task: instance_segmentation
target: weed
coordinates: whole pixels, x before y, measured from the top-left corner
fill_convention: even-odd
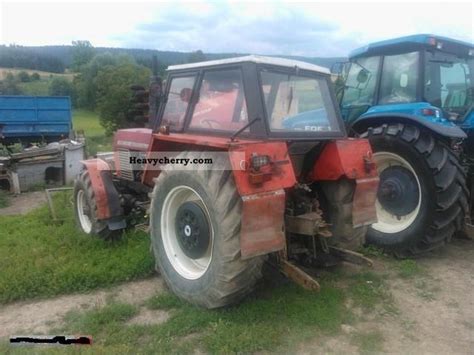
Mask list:
[[[0,208],[4,208],[9,206],[10,204],[10,199],[11,195],[6,192],[2,190],[0,190]]]
[[[377,331],[365,333],[358,333],[353,335],[351,340],[353,344],[355,344],[359,349],[360,353],[365,354],[381,353],[383,350],[383,345],[384,339],[382,333]]]
[[[397,262],[396,266],[398,270],[398,275],[403,278],[411,278],[422,273],[422,268],[417,264],[415,260],[411,260],[407,259],[408,260],[404,260]]]

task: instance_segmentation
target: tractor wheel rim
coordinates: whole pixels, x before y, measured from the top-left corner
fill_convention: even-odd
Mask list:
[[[77,211],[79,219],[80,224],[83,231],[88,234],[90,233],[92,229],[92,225],[91,220],[89,216],[86,211],[90,211],[86,197],[86,196],[83,190],[79,190],[77,194],[77,199],[76,197],[77,205]]]
[[[406,229],[412,225],[418,216],[422,202],[421,187],[419,179],[415,171],[409,162],[400,156],[396,154],[388,152],[377,152],[373,154],[379,176],[386,170],[396,167],[406,171],[413,181],[411,183],[418,195],[413,204],[405,214],[396,215],[391,209],[387,207],[381,199],[382,188],[392,185],[396,193],[401,193],[398,191],[400,187],[395,183],[390,184],[388,180],[385,185],[383,180],[379,188],[379,192],[376,204],[376,209],[378,222],[372,225],[372,229],[387,234],[392,234],[400,232]],[[398,198],[403,200],[404,196],[398,196]],[[412,196],[405,196],[408,198],[412,198]]]
[[[195,190],[188,186],[183,186],[174,187],[166,197],[163,203],[160,227],[164,250],[169,261],[176,272],[181,276],[189,280],[196,280],[203,276],[211,264],[214,234],[208,209],[200,195]],[[209,230],[208,242],[205,249],[198,254],[198,257],[193,258],[189,252],[183,249],[183,245],[182,241],[183,233],[190,232],[189,225],[185,225],[183,231],[177,231],[177,215],[182,205],[190,202],[193,202],[201,208],[205,216]]]

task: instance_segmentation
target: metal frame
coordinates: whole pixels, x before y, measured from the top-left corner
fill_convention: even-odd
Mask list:
[[[158,130],[161,124],[165,107],[168,100],[168,95],[173,79],[181,77],[196,76],[191,98],[185,115],[183,127],[179,129],[169,129],[174,133],[185,133],[210,136],[230,136],[233,132],[227,130],[205,129],[188,128],[190,123],[204,75],[210,71],[219,71],[240,69],[242,76],[242,81],[249,120],[257,118],[262,118],[250,127],[248,132],[242,132],[239,137],[251,139],[279,140],[283,139],[300,140],[329,140],[337,138],[342,138],[347,136],[344,123],[331,85],[330,75],[320,71],[313,71],[300,68],[298,74],[319,79],[325,80],[328,86],[330,98],[333,103],[336,119],[334,123],[338,126],[338,131],[322,132],[294,132],[290,131],[276,132],[270,130],[265,107],[261,85],[260,72],[264,67],[277,72],[290,73],[296,69],[274,64],[263,64],[249,61],[222,63],[216,61],[206,65],[195,67],[183,67],[183,69],[171,69],[168,76],[165,89],[166,96],[161,104],[156,122],[153,128],[154,133]]]
[[[73,190],[75,189],[72,187],[62,187],[60,188],[53,188],[45,189],[45,193],[48,203],[48,204],[51,214],[53,221],[56,222],[64,220],[70,220],[68,219],[58,219],[54,206],[51,193],[55,192]]]

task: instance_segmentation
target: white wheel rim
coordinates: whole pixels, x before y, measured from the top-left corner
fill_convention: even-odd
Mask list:
[[[161,235],[166,256],[176,272],[184,278],[191,280],[195,280],[203,276],[211,264],[214,234],[211,221],[210,222],[209,212],[200,195],[193,189],[188,186],[179,186],[172,189],[166,197],[163,203],[160,225]],[[198,259],[193,259],[187,256],[183,251],[178,241],[177,235],[175,227],[175,222],[178,209],[182,204],[191,201],[196,202],[203,207],[210,227],[210,240],[208,248],[202,257]]]
[[[86,196],[83,190],[79,190],[76,197],[77,211],[81,227],[84,232],[88,234],[91,232],[92,228],[92,224],[90,218],[85,212],[86,207],[89,208],[87,201]]]
[[[400,166],[410,171],[415,177],[418,186],[419,196],[418,202],[416,208],[408,214],[403,216],[396,216],[384,209],[378,200],[376,202],[376,209],[378,222],[372,225],[373,229],[386,234],[392,234],[400,232],[408,228],[416,219],[420,210],[422,198],[421,187],[418,176],[413,168],[406,160],[399,156],[399,155],[387,152],[378,152],[373,154],[379,175],[386,169],[393,166]]]

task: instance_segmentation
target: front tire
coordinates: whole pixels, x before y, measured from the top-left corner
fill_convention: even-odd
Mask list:
[[[262,256],[243,260],[241,256],[240,237],[242,202],[235,185],[232,172],[228,170],[197,170],[192,171],[178,170],[166,170],[161,172],[155,184],[152,197],[150,218],[152,246],[158,269],[170,289],[179,297],[191,303],[208,308],[216,308],[236,303],[253,290],[257,281],[261,276],[261,270],[264,259]],[[180,158],[187,156],[184,152]]]
[[[361,136],[370,140],[374,153],[374,157],[381,180],[376,204],[378,221],[368,229],[367,241],[388,251],[399,257],[407,257],[419,255],[441,246],[448,242],[454,234],[462,229],[464,218],[468,210],[468,195],[465,176],[457,157],[444,142],[432,135],[429,131],[411,125],[397,124],[384,125],[370,129]]]
[[[115,240],[121,237],[122,230],[110,230],[106,222],[107,221],[97,220],[97,204],[88,171],[84,171],[75,181],[74,188],[74,211],[76,223],[80,230],[84,233],[89,235],[98,237],[105,240]]]

